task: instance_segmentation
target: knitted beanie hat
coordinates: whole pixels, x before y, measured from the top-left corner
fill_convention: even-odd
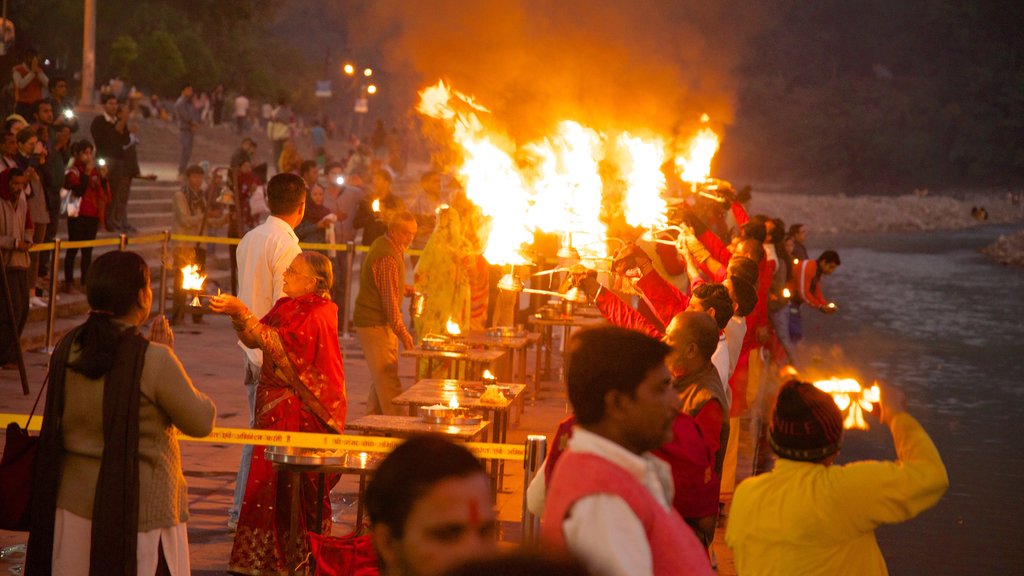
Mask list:
[[[816,461],[837,453],[841,447],[843,432],[843,421],[841,412],[829,394],[820,390],[811,384],[790,379],[779,388],[769,427],[769,442],[774,451],[781,457],[792,460],[803,461]]]

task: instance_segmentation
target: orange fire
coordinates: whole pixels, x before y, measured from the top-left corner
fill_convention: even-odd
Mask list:
[[[561,121],[550,136],[526,143],[516,143],[503,132],[489,126],[495,122],[489,110],[469,96],[439,82],[419,92],[418,112],[444,122],[462,159],[456,175],[464,186],[468,197],[489,220],[480,235],[485,241],[484,257],[492,264],[528,264],[521,250],[532,243],[535,231],[561,234],[565,247],[573,247],[584,261],[608,257],[607,228],[601,212],[611,200],[603,176],[602,165],[617,166],[625,194],[621,211],[629,225],[651,229],[666,224],[665,177],[660,168],[667,156],[665,140],[624,133],[609,135],[572,120]],[[718,136],[708,127],[703,128],[691,145],[691,150],[675,160],[685,171],[684,181],[701,182],[710,174],[710,163],[718,147]]]
[[[450,399],[449,404],[448,402],[448,407],[454,410],[454,409],[458,409],[460,406],[456,396],[453,394]]]
[[[182,280],[182,289],[186,291],[201,291],[206,280],[207,276],[199,274],[199,266],[195,264],[186,266],[181,269],[183,279]]]
[[[828,380],[814,381],[814,386],[823,391],[830,394],[840,410],[846,413],[844,424],[844,429],[854,429],[866,430],[870,427],[864,417],[864,412],[873,412],[873,403],[878,403],[880,399],[880,390],[877,383],[866,389],[856,380],[851,378],[832,378]]]
[[[461,335],[461,330],[459,324],[453,321],[451,317],[449,317],[446,323],[446,330],[449,335],[456,336]]]

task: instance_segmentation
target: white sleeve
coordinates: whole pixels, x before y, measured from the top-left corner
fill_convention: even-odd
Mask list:
[[[568,549],[581,559],[593,573],[605,576],[634,576],[649,575],[653,573],[653,561],[645,530],[639,519],[625,501],[619,497],[607,494],[597,494],[580,499],[572,507],[570,516],[563,521],[562,529]]]
[[[542,463],[540,468],[528,486],[526,495],[527,503],[527,509],[533,514],[537,516],[542,516],[546,497],[546,470]]]
[[[297,255],[301,253],[301,249],[297,244],[290,242],[282,242],[275,251],[275,257],[273,263],[273,291],[271,307],[281,298],[284,296],[283,287],[283,280],[284,272],[288,267]]]

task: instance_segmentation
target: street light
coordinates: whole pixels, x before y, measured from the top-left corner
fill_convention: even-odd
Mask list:
[[[363,76],[368,77],[372,76],[373,72],[374,71],[370,68],[365,68],[363,71]]]
[[[367,88],[367,93],[373,95],[371,94],[376,94],[377,90],[377,86],[373,84],[370,84]]]
[[[346,75],[351,76],[353,75],[355,71],[355,67],[350,63],[346,63],[343,67],[343,71]]]

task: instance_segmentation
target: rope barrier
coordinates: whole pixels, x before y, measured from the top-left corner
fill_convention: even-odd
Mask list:
[[[178,440],[211,444],[231,444],[292,447],[297,448],[344,450],[350,451],[387,453],[403,442],[400,438],[339,434],[326,434],[265,430],[228,428],[216,427],[210,435],[202,438],[196,438],[179,433]],[[464,445],[479,459],[489,459],[523,461],[527,451],[523,445],[469,442]],[[27,414],[0,413],[0,427],[5,428],[13,421],[23,428],[28,418]],[[41,430],[42,417],[37,416],[32,419],[31,431]]]
[[[179,234],[172,234],[170,238],[172,242],[217,244],[228,245],[238,245],[242,239],[235,238],[200,236]],[[119,237],[77,241],[61,241],[61,249],[84,248],[110,246],[119,246],[121,241]],[[332,250],[344,252],[348,250],[348,244],[336,244],[299,242],[300,248],[311,250]],[[129,245],[155,244],[163,242],[165,237],[161,234],[134,237],[128,236],[127,241]],[[54,242],[37,244],[29,248],[28,252],[40,252],[53,251],[56,246]],[[422,255],[423,250],[417,249],[408,249],[405,254],[416,256]],[[355,246],[355,252],[368,252],[370,247],[364,246]]]

